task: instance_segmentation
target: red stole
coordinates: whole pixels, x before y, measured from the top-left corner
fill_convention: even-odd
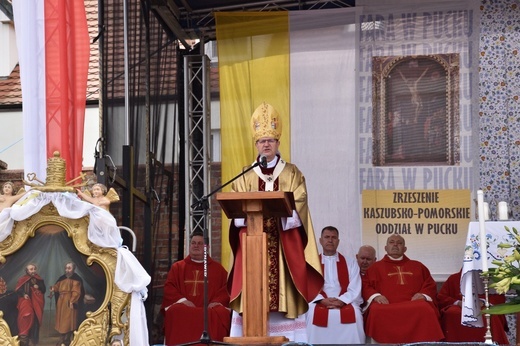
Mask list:
[[[344,256],[338,253],[337,270],[339,280],[341,288],[340,295],[344,294],[347,290],[349,283],[349,276],[348,267]],[[328,315],[329,309],[324,305],[318,302],[315,307],[313,319],[313,324],[322,327],[327,327],[328,323]],[[356,319],[354,309],[351,304],[345,304],[340,310],[340,322],[343,324],[355,323]],[[323,273],[325,273],[321,254],[319,255]],[[320,292],[323,297],[327,298],[327,295],[323,290]]]

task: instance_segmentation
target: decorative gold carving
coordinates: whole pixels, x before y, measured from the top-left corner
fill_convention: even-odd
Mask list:
[[[0,311],[0,337],[1,345],[10,346],[10,345],[17,346],[19,345],[18,337],[16,336],[12,336],[8,325],[3,318],[4,315],[2,311]]]
[[[88,312],[85,319],[74,334],[71,346],[96,346],[103,345],[112,340],[113,336],[122,334],[129,335],[129,323],[123,323],[122,319],[128,309],[130,301],[130,295],[120,290],[114,283],[117,254],[116,249],[99,247],[88,240],[88,231],[89,217],[78,219],[70,219],[60,216],[53,204],[48,204],[37,213],[25,220],[16,222],[10,236],[0,243],[0,262],[5,263],[6,257],[15,253],[21,249],[30,237],[34,237],[37,231],[53,226],[58,226],[64,229],[72,240],[76,250],[87,257],[86,262],[89,266],[96,262],[103,269],[106,279],[106,292],[104,300],[96,311]],[[3,314],[0,310],[0,345],[19,345],[17,336],[12,336],[8,325],[3,318]]]
[[[43,181],[39,180],[35,173],[27,173],[27,181],[23,180],[24,184],[32,187],[32,189],[48,192],[75,192],[75,188],[84,186],[88,183],[84,182],[85,174],[81,172],[79,176],[68,182],[65,181],[66,167],[66,161],[60,157],[60,154],[57,150],[52,157],[48,159],[48,164],[46,173],[47,175],[47,181],[44,183]],[[80,179],[81,179],[81,183],[73,185],[70,184]],[[35,180],[38,184],[31,183]]]

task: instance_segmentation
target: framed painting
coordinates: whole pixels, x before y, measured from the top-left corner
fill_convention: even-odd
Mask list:
[[[75,345],[102,345],[109,344],[114,336],[128,335],[128,323],[125,318],[130,299],[129,294],[122,291],[114,283],[114,279],[117,256],[117,249],[100,247],[89,241],[87,233],[88,229],[89,217],[70,219],[60,216],[53,204],[49,203],[37,213],[24,220],[15,222],[11,234],[0,243],[0,345],[54,345],[58,344]]]
[[[372,79],[373,121],[373,165],[378,166],[401,165],[454,165],[460,163],[459,106],[459,54],[447,54],[404,56],[387,56],[373,57],[372,63],[373,71]]]

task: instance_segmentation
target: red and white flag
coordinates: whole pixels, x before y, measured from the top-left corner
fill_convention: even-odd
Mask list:
[[[66,181],[78,176],[82,169],[82,156],[87,80],[90,50],[90,46],[84,2],[80,0],[13,0],[14,21],[18,48],[23,102],[24,146],[24,174],[35,173],[40,180],[46,180],[47,159],[58,150],[67,163]]]

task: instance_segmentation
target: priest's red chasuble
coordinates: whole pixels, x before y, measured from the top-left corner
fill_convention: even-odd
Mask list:
[[[399,261],[394,261],[386,255],[383,259],[373,264],[363,278],[362,296],[366,301],[375,294],[379,293],[387,298],[391,304],[380,304],[374,301],[369,305],[365,328],[366,334],[379,343],[403,343],[440,341],[445,338],[440,326],[438,310],[436,304],[436,284],[427,268],[421,263],[410,259],[405,256]],[[411,300],[415,293],[421,293],[430,297],[434,301],[420,300]]]
[[[188,255],[184,260],[174,263],[170,270],[165,284],[162,308],[165,317],[164,328],[166,344],[171,345],[196,341],[201,338],[204,327],[204,270],[203,263],[194,262]],[[208,309],[208,320],[209,328],[208,332],[211,340],[222,341],[224,337],[229,335],[231,311],[227,309],[229,302],[229,295],[227,289],[227,272],[220,264],[208,258],[208,306],[212,303],[221,303]],[[188,306],[178,301],[184,298],[195,304],[195,308]]]

